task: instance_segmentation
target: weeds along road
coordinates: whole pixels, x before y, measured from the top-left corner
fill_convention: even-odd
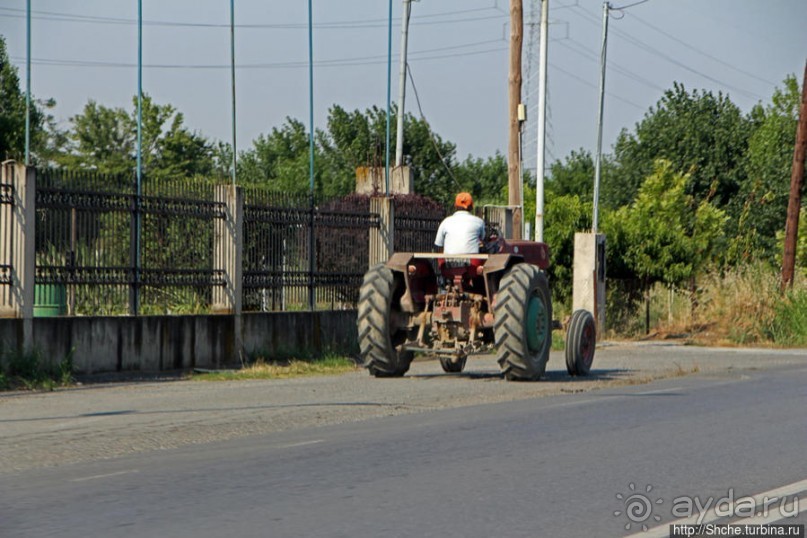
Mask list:
[[[548,380],[537,383],[504,383],[489,356],[470,360],[465,375],[445,376],[436,361],[418,362],[404,380],[376,380],[361,372],[338,377],[225,383],[177,382],[99,385],[46,394],[0,395],[0,537],[55,536],[620,536],[671,521],[671,502],[683,496],[703,499],[781,491],[802,495],[807,509],[807,459],[803,456],[807,432],[807,352],[799,350],[708,349],[659,345],[610,345],[597,350],[594,377],[568,379],[560,354],[550,359]],[[654,502],[648,519],[632,521],[622,500],[637,493]],[[804,522],[805,511],[789,521]]]

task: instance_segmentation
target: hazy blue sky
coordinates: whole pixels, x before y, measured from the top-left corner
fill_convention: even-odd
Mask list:
[[[692,88],[723,91],[746,112],[756,101],[768,102],[775,87],[790,73],[801,77],[807,57],[807,3],[802,0],[652,0],[613,14],[610,25],[604,147],[608,151],[621,128],[631,128],[676,80]],[[410,65],[426,118],[441,136],[458,144],[458,156],[488,156],[507,149],[508,0],[421,0],[413,3],[410,39]],[[91,98],[105,105],[129,107],[136,90],[136,0],[32,0],[33,95],[57,100],[56,117],[66,124]],[[171,103],[185,114],[187,125],[211,137],[230,140],[229,0],[144,0],[144,90],[161,103]],[[236,0],[238,136],[240,150],[289,116],[308,122],[307,4],[305,0]],[[387,0],[314,0],[315,124],[324,126],[328,108],[335,102],[349,109],[386,105]],[[550,0],[548,162],[565,157],[573,148],[595,148],[597,92],[602,3],[596,0]],[[531,106],[530,127],[524,140],[527,166],[534,167],[538,43],[536,23],[540,9],[537,1],[525,0],[525,73],[524,100]],[[0,0],[0,33],[8,40],[9,52],[24,81],[25,43],[25,0]],[[396,100],[401,1],[393,1],[393,96]],[[419,114],[410,83],[406,110]],[[611,3],[617,8],[637,0]]]

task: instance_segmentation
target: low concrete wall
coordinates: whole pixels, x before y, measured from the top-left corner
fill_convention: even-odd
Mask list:
[[[200,315],[196,316],[87,317],[68,317],[34,318],[33,323],[35,346],[46,359],[58,363],[72,351],[75,373],[97,373],[131,371],[147,372],[199,368],[217,368],[237,363],[239,359],[235,345],[235,321],[232,315]],[[356,311],[339,311],[251,313],[242,315],[242,334],[244,349],[247,355],[259,354],[264,357],[298,355],[316,355],[326,352],[353,353],[357,350],[355,323]],[[18,319],[0,319],[0,351],[20,349],[22,345],[22,321]]]

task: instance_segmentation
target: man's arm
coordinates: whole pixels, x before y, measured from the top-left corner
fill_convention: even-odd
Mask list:
[[[434,252],[442,253],[444,245],[445,240],[446,232],[444,224],[445,220],[439,225],[434,244]]]

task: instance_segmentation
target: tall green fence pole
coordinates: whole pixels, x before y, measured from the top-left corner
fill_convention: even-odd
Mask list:
[[[309,121],[310,125],[309,142],[309,171],[310,193],[309,246],[309,308],[311,311],[315,310],[315,291],[314,280],[315,262],[314,257],[315,253],[314,238],[315,240],[314,225],[314,191],[315,187],[314,178],[314,153],[315,149],[314,140],[314,103],[313,68],[313,29],[312,0],[308,0],[309,66]]]
[[[26,26],[27,30],[26,37],[26,103],[25,126],[25,163],[26,167],[30,165],[30,142],[31,138],[30,127],[31,97],[31,0],[27,0],[26,5]]]
[[[131,291],[130,310],[133,315],[138,315],[140,308],[140,290],[141,252],[141,216],[140,211],[142,191],[142,21],[142,0],[138,0],[138,43],[137,60],[138,64],[137,71],[137,137],[136,160],[136,189],[132,219],[133,239],[132,251],[134,268]]]

